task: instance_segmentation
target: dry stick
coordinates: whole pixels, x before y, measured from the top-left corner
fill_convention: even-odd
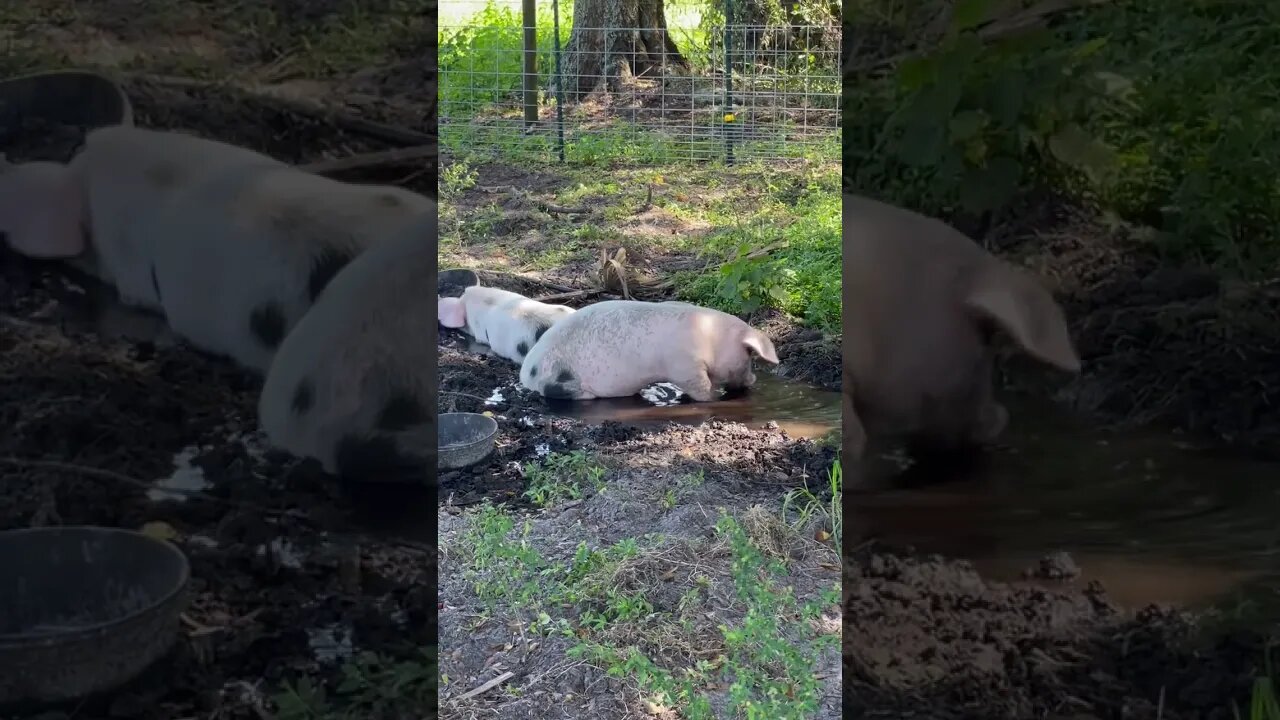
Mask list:
[[[584,289],[552,294],[535,298],[539,302],[547,302],[580,298],[598,295],[614,299],[618,297],[601,289]]]
[[[578,290],[581,288],[575,288],[554,283],[542,279],[514,273],[492,270],[476,270],[478,276],[482,274],[494,276],[503,276],[538,285],[554,290],[562,292],[569,292]]]
[[[282,96],[259,88],[249,87],[231,80],[219,81],[205,81],[181,77],[143,73],[128,73],[124,77],[135,81],[182,89],[192,89],[231,88],[267,103],[274,104],[283,109],[320,120],[330,122],[343,129],[398,144],[410,146],[429,145],[437,141],[426,133],[364,119],[349,113],[311,102]]]
[[[318,161],[298,166],[300,169],[319,174],[395,164],[411,160],[433,160],[438,158],[438,144],[431,144],[362,153],[346,157]]]
[[[528,192],[510,185],[484,187],[480,186],[476,187],[477,191],[493,194],[505,193],[515,195],[531,201],[545,211],[551,214],[591,214],[591,208],[574,208],[557,205],[531,196]]]
[[[458,697],[458,701],[466,700],[489,690],[504,682],[514,676],[513,671],[508,671],[490,680],[478,687]]]

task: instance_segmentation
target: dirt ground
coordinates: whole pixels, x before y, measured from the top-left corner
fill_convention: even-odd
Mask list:
[[[338,485],[309,462],[299,462],[266,450],[256,431],[256,395],[261,382],[222,362],[185,349],[162,336],[118,337],[99,329],[101,289],[58,265],[35,263],[5,253],[0,260],[0,439],[1,486],[0,528],[86,524],[137,528],[156,522],[191,559],[191,602],[173,653],[124,689],[66,708],[0,710],[5,718],[142,719],[304,717],[419,718],[435,709],[435,536],[429,491],[382,491]],[[250,147],[289,161],[310,161],[387,148],[390,143],[338,128],[321,117],[227,88],[140,81],[127,84],[139,125],[183,129]],[[401,167],[381,167],[381,179],[434,194],[435,173]],[[16,160],[41,154],[54,158],[76,144],[14,147],[32,138],[9,132],[0,141]],[[157,497],[152,484],[164,477],[195,474],[204,480]],[[421,119],[424,108],[411,106],[407,114]]]

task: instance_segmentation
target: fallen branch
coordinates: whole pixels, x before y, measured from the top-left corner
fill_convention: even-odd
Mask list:
[[[542,296],[535,299],[539,302],[545,302],[558,301],[603,295],[605,297],[611,299],[618,299],[618,296],[610,293],[606,293],[603,289],[582,289]]]
[[[319,174],[381,166],[392,165],[412,160],[433,160],[438,158],[438,143],[363,153],[346,157],[318,161],[298,166],[300,169]]]
[[[492,194],[509,194],[530,201],[549,214],[591,214],[591,208],[574,208],[562,206],[534,197],[525,190],[509,185],[501,186],[477,186],[475,189],[481,192]]]
[[[216,88],[230,88],[261,101],[294,113],[333,124],[342,129],[402,145],[411,146],[429,145],[437,142],[435,138],[422,132],[365,119],[349,113],[308,101],[285,97],[260,87],[252,87],[229,80],[213,81],[146,73],[129,73],[124,76],[131,81],[182,89],[206,90]]]
[[[542,209],[550,214],[570,214],[575,215],[590,214],[591,210],[588,208],[573,208],[556,205],[551,203],[533,198],[529,198]]]
[[[457,700],[462,701],[483,693],[510,679],[515,673],[511,671],[508,671],[490,680],[478,687],[458,697]]]
[[[550,289],[562,292],[568,292],[575,291],[580,289],[554,283],[538,278],[507,272],[492,270],[476,270],[477,276],[486,275],[492,277],[506,277],[511,278],[532,284],[540,285]]]

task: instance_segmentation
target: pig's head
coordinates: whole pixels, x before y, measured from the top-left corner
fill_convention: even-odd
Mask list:
[[[739,321],[731,331],[721,334],[715,345],[715,354],[712,365],[713,379],[729,388],[748,388],[754,385],[756,379],[752,366],[753,357],[758,357],[772,364],[779,362],[773,343],[765,334]]]
[[[914,456],[923,457],[942,455],[950,461],[958,454],[971,455],[976,449],[995,441],[1005,430],[1010,419],[1007,409],[994,398],[995,338],[999,332],[1008,335],[1024,352],[1052,366],[1075,374],[1082,367],[1071,340],[1063,312],[1048,290],[1030,275],[1002,261],[991,258],[972,277],[956,317],[962,325],[939,336],[947,341],[935,350],[940,364],[936,377],[951,379],[945,392],[934,394],[921,403],[924,432],[916,433],[908,439]]]
[[[66,165],[54,162],[37,161],[14,164],[0,156],[0,231],[9,247],[16,252],[30,257],[47,259],[76,257],[87,249],[85,229],[89,224],[84,192],[73,171]]]
[[[444,297],[438,297],[438,323],[447,328],[463,328],[466,324],[466,310],[464,302],[460,298]]]

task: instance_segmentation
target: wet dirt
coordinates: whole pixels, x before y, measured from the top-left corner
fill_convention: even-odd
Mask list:
[[[368,489],[342,487],[310,462],[299,462],[266,449],[255,428],[259,380],[224,362],[187,349],[166,333],[158,318],[113,307],[107,291],[60,265],[0,254],[0,449],[0,529],[63,524],[90,524],[133,528],[165,522],[192,563],[191,602],[174,652],[128,686],[67,708],[0,710],[4,718],[153,719],[196,718],[259,719],[272,708],[268,698],[284,682],[305,678],[333,689],[341,678],[340,665],[358,652],[376,652],[389,659],[418,659],[436,634],[434,516],[419,512],[416,528],[431,544],[402,537],[397,526],[367,511],[380,502]],[[129,86],[140,124],[192,130],[292,160],[305,160],[377,146],[312,120],[219,92]],[[387,717],[418,718],[435,710],[420,705],[410,710],[387,708]]]
[[[873,544],[847,550],[844,582],[844,712],[854,717],[879,718],[919,717],[931,720],[1053,718],[1077,720],[1111,718],[1231,718],[1233,702],[1246,709],[1252,678],[1262,665],[1263,639],[1259,634],[1240,630],[1208,639],[1199,636],[1196,618],[1175,610],[1153,606],[1135,612],[1116,606],[1096,583],[1082,589],[1008,585],[984,580],[969,563]]]

